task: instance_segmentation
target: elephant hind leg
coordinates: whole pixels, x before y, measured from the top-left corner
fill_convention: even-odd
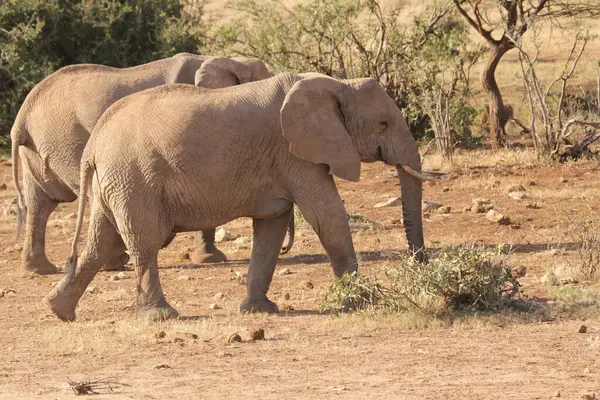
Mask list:
[[[253,226],[254,234],[252,252],[247,281],[247,296],[242,303],[240,307],[240,312],[260,312],[277,313],[278,309],[277,305],[269,300],[267,295],[273,276],[280,250],[283,244],[291,213],[293,216],[293,208],[290,208],[284,213],[277,217],[268,219],[253,219]]]
[[[102,266],[109,260],[117,256],[125,250],[125,246],[119,234],[99,206],[97,202],[93,202],[86,246],[79,260],[74,276],[66,275],[45,299],[45,303],[49,306],[53,313],[63,320],[70,321],[75,320],[75,309],[78,302],[87,287]]]
[[[25,235],[22,257],[22,266],[26,271],[36,273],[41,275],[58,273],[59,269],[48,260],[45,249],[45,244],[47,224],[50,215],[56,209],[58,202],[49,197],[35,181],[29,171],[26,168],[23,173],[23,178],[25,190],[25,200],[27,208]]]
[[[215,244],[215,229],[211,228],[196,232],[195,235],[195,242],[196,250],[191,255],[191,260],[193,264],[212,263],[227,261],[226,255],[217,248]]]

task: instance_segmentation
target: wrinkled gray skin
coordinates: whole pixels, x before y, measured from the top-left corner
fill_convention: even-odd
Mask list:
[[[19,112],[11,133],[13,148],[13,177],[15,186],[19,194],[20,219],[18,231],[26,213],[25,234],[21,266],[27,271],[43,274],[56,273],[58,268],[48,260],[45,250],[45,237],[48,218],[60,202],[75,201],[79,192],[79,172],[81,156],[90,134],[101,115],[109,106],[125,96],[150,88],[170,83],[186,83],[208,88],[226,87],[267,78],[271,76],[263,62],[257,59],[241,58],[234,59],[196,55],[182,53],[175,56],[135,67],[122,69],[88,64],[65,67],[47,77],[30,92]],[[191,258],[194,263],[224,261],[227,257],[214,246],[214,229],[206,229],[196,234],[196,249]],[[106,262],[106,269],[120,269],[127,260],[127,254]],[[19,155],[23,165],[24,195],[21,191],[18,179]]]
[[[397,167],[401,185],[404,219],[410,249],[422,259],[423,237],[421,209],[422,181],[405,172],[403,165],[420,172],[421,168],[417,146],[401,112],[377,81],[369,79],[339,81],[319,74],[282,74],[263,81],[207,92],[186,85],[170,85],[129,96],[112,106],[102,117],[85,149],[81,170],[81,188],[92,185],[91,219],[86,247],[76,265],[77,251],[76,247],[86,203],[81,201],[72,258],[65,276],[45,299],[52,311],[62,320],[74,320],[77,302],[103,263],[129,248],[137,276],[137,314],[155,321],[175,317],[179,314],[166,302],[158,276],[157,253],[170,232],[192,231],[222,224],[242,216],[253,217],[254,238],[247,280],[247,295],[240,307],[241,312],[278,312],[277,305],[266,298],[294,202],[316,232],[327,253],[336,276],[356,271],[358,266],[346,212],[332,175],[351,181],[359,181],[361,162],[383,161]]]

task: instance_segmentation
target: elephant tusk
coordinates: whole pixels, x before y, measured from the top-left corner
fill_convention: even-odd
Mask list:
[[[423,181],[428,181],[445,180],[440,176],[447,174],[442,172],[431,172],[423,171],[419,172],[410,167],[406,165],[401,165],[401,166],[405,172],[414,177]]]

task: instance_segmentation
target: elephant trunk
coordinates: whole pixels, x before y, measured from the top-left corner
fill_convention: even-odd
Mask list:
[[[412,255],[420,262],[425,261],[422,216],[422,181],[415,176],[407,173],[402,165],[398,164],[396,167],[398,172],[401,188],[401,193],[404,223],[409,249]]]

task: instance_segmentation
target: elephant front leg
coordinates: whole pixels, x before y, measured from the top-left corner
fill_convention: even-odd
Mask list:
[[[215,246],[215,228],[195,232],[195,242],[196,250],[191,255],[191,260],[193,264],[212,263],[227,261],[227,256]]]
[[[337,192],[328,194],[328,197],[325,190],[319,199],[299,196],[298,206],[307,222],[311,225],[318,236],[327,253],[336,277],[340,278],[345,273],[352,273],[358,271],[358,264],[354,248],[346,210],[342,200]]]
[[[277,217],[270,219],[253,219],[253,228],[254,234],[252,252],[247,280],[247,296],[240,306],[240,312],[258,312],[277,313],[278,309],[277,305],[268,299],[267,295],[272,279],[281,247],[285,236],[290,216],[293,212],[292,207],[288,211]]]
[[[54,274],[59,272],[59,268],[50,262],[46,256],[45,247],[45,241],[48,219],[52,212],[56,209],[58,202],[50,198],[37,184],[28,171],[24,171],[23,181],[24,181],[27,210],[25,229],[25,237],[22,255],[22,266],[27,271],[43,275],[48,274]]]

